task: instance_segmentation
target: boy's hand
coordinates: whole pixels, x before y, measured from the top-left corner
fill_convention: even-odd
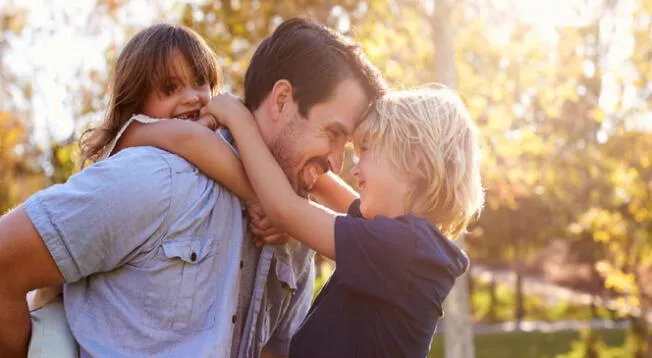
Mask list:
[[[247,210],[250,221],[249,223],[249,227],[254,236],[254,244],[258,247],[268,244],[275,245],[280,245],[286,243],[290,237],[286,234],[281,232],[276,228],[268,217],[267,217],[259,203],[251,203],[247,205]]]
[[[254,242],[255,247],[261,247],[265,245],[282,245],[288,242],[292,238],[288,234],[284,233],[276,234],[264,237],[255,237]]]
[[[220,124],[229,128],[234,122],[241,121],[254,117],[251,113],[244,105],[240,99],[229,93],[223,93],[212,98],[200,111],[200,118],[207,114],[212,115]]]

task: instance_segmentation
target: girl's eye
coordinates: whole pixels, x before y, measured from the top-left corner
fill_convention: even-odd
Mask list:
[[[198,76],[196,80],[196,85],[199,86],[203,86],[207,83],[205,78],[202,76]]]
[[[176,84],[172,83],[171,83],[163,86],[163,93],[167,95],[170,95],[174,93],[178,87]]]

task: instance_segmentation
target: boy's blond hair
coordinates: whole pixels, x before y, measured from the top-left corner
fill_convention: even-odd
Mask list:
[[[484,194],[481,182],[479,165],[480,157],[479,140],[476,127],[462,101],[454,91],[443,87],[406,90],[389,93],[378,100],[372,111],[356,130],[355,137],[356,146],[363,144],[375,155],[386,158],[402,177],[409,181],[411,189],[405,203],[411,213],[424,217],[437,226],[441,232],[451,238],[455,238],[462,234],[470,221],[478,215],[484,203]]]

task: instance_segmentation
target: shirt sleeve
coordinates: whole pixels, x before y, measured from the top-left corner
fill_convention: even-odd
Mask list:
[[[147,247],[148,240],[162,236],[172,194],[171,171],[166,159],[154,148],[141,147],[126,149],[108,159],[95,164],[73,176],[64,184],[55,185],[32,196],[24,203],[24,209],[50,252],[66,281],[73,282],[95,273],[108,271],[124,264]]]
[[[415,235],[406,221],[379,216],[375,219],[368,220],[349,215],[337,217],[335,223],[335,242],[336,266],[339,282],[353,290],[389,301],[394,301],[400,296],[403,279],[415,250]],[[355,201],[348,213],[355,213]]]
[[[297,281],[297,289],[293,296],[288,310],[273,333],[265,348],[274,353],[281,355],[288,355],[292,336],[296,333],[308,312],[312,301],[314,286],[314,266],[313,261],[314,255],[311,254],[306,269]]]

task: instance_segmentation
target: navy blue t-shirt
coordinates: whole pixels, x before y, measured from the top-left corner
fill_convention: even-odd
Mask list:
[[[442,303],[450,291],[456,278],[467,270],[469,263],[467,255],[450,241],[433,225],[423,218],[408,214],[393,219],[379,216],[372,220],[361,218],[358,199],[349,208],[349,215],[337,217],[335,223],[335,241],[336,269],[329,281],[320,292],[301,327],[292,339],[290,350],[290,358],[311,357],[426,357],[438,321],[442,316]]]

